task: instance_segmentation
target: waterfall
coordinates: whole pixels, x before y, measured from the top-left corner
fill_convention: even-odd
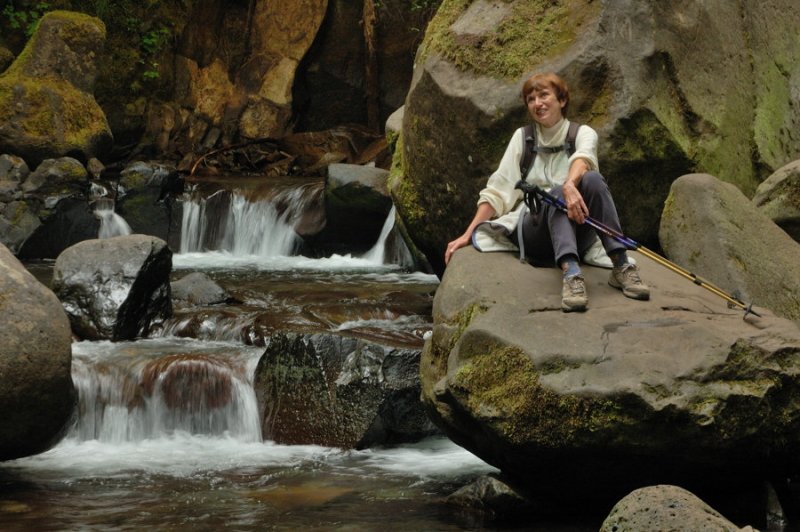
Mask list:
[[[181,253],[201,252],[215,250],[229,252],[236,256],[256,255],[264,257],[287,256],[294,254],[299,243],[299,238],[292,227],[304,208],[302,187],[284,192],[269,200],[264,199],[251,202],[239,191],[231,193],[220,191],[205,199],[192,199],[184,202],[181,236]]]
[[[129,235],[133,232],[125,220],[114,211],[114,204],[112,200],[104,198],[96,199],[94,214],[100,221],[100,228],[97,237],[101,239],[124,235]]]
[[[411,253],[403,240],[395,229],[396,208],[393,204],[385,221],[378,239],[375,245],[363,255],[363,258],[371,262],[379,264],[397,264],[404,267],[413,267],[414,263]]]
[[[73,380],[79,395],[78,416],[69,436],[81,441],[94,440],[110,443],[134,442],[167,436],[176,432],[214,436],[227,435],[241,441],[261,441],[261,435],[257,404],[252,385],[252,376],[259,356],[244,357],[207,349],[202,352],[187,349],[162,352],[155,357],[129,345],[100,342],[75,344],[73,359]]]

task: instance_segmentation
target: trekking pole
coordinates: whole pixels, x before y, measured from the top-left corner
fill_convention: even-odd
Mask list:
[[[759,317],[762,316],[752,309],[752,304],[746,304],[736,297],[662,256],[656,253],[616,230],[592,218],[587,216],[584,222],[622,244],[628,249],[637,251],[659,264],[726,300],[732,308],[737,307],[745,311],[744,319],[749,313]],[[535,185],[529,184],[520,180],[515,187],[523,191],[525,204],[532,210],[538,211],[539,199],[566,213],[567,207],[563,200],[552,195]]]

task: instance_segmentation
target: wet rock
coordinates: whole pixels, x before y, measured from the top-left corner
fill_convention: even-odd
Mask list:
[[[147,397],[157,396],[169,409],[184,410],[194,410],[198,412],[206,412],[224,407],[231,402],[233,386],[231,368],[224,362],[212,356],[200,354],[173,354],[153,360],[147,364],[142,372],[140,387]]]
[[[37,215],[35,222],[30,218],[30,226],[32,230],[26,232],[24,243],[19,247],[18,256],[24,260],[37,259],[54,259],[67,248],[82,241],[97,238],[99,233],[100,225],[100,220],[95,216],[93,208],[84,197],[68,197],[57,202],[49,213],[44,213],[40,210],[31,212],[31,216],[38,214],[46,214],[43,223]],[[36,206],[42,204],[30,201],[26,203],[26,208],[30,211],[31,205]]]
[[[349,164],[331,164],[328,168],[328,178],[326,184],[325,199],[326,224],[324,230],[305,240],[313,247],[325,250],[325,254],[336,253],[364,253],[374,246],[377,241],[392,205],[391,199],[386,189],[387,171],[374,167]]]
[[[179,249],[183,203],[176,200],[181,196],[183,189],[183,178],[174,167],[157,163],[138,161],[125,167],[120,173],[118,184],[123,193],[117,200],[116,212],[125,219],[133,232],[155,236],[167,242],[173,250]]]
[[[0,75],[0,114],[4,119],[0,124],[0,151],[17,154],[33,166],[50,157],[73,155],[86,162],[90,157],[101,155],[110,150],[113,140],[105,115],[95,100],[93,94],[97,70],[97,60],[101,55],[106,35],[104,23],[98,19],[84,14],[53,10],[42,17],[35,32],[23,51],[9,68]]]
[[[735,187],[706,174],[693,174],[680,177],[673,183],[662,219],[660,237],[663,248],[670,258],[696,274],[709,280],[730,293],[737,291],[743,301],[767,307],[779,315],[800,322],[800,246],[751,202]]]
[[[165,242],[157,238],[143,235],[130,235],[98,240],[86,240],[67,249],[57,258],[53,274],[53,289],[61,301],[69,317],[74,334],[84,339],[128,340],[146,336],[151,326],[159,323],[172,314],[169,279],[172,265],[172,254]]]
[[[666,485],[659,485],[636,489],[617,503],[603,523],[600,532],[636,532],[674,530],[698,530],[726,532],[755,532],[752,526],[738,527],[692,493],[678,486]]]
[[[800,160],[788,164],[779,169],[758,186],[756,193],[752,200],[753,204],[763,213],[771,219],[796,241],[800,242]]]
[[[492,518],[513,518],[518,519],[524,515],[532,513],[535,507],[533,503],[496,475],[486,475],[463,487],[447,497],[447,502],[452,505],[479,510],[485,512]]]
[[[255,385],[261,415],[264,438],[287,444],[314,444],[350,448],[362,448],[380,444],[414,441],[436,432],[419,404],[418,360],[419,352],[415,350],[390,348],[361,340],[330,334],[278,334],[272,336],[256,370]]]
[[[172,300],[187,305],[198,306],[211,305],[225,302],[229,298],[229,294],[214,281],[205,274],[201,272],[193,272],[183,277],[179,280],[171,283]]]
[[[0,462],[45,451],[59,440],[71,419],[76,396],[71,377],[71,338],[69,322],[58,300],[52,292],[36,280],[4,246],[0,244],[0,328],[3,337],[0,348],[0,409],[2,416],[0,423]]]
[[[800,441],[795,427],[800,414],[793,397],[800,393],[800,327],[759,307],[760,318],[727,308],[724,300],[633,252],[652,291],[650,302],[629,300],[607,284],[608,270],[584,267],[590,304],[586,313],[565,314],[560,310],[561,272],[554,268],[536,268],[521,263],[512,253],[480,253],[470,247],[457,251],[436,292],[433,309],[434,329],[424,348],[420,365],[423,401],[432,419],[451,439],[493,465],[528,492],[546,491],[573,500],[580,496],[613,502],[638,486],[664,483],[665,479],[707,480],[723,487],[733,478],[758,485],[770,470],[789,476],[800,470]]]

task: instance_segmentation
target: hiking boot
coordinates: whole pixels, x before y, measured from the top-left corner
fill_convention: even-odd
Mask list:
[[[562,289],[562,310],[565,312],[584,311],[588,303],[588,299],[585,285],[585,281],[582,275],[578,274],[563,278]]]
[[[639,300],[648,300],[650,295],[649,287],[643,283],[639,275],[639,269],[635,264],[627,263],[622,266],[613,268],[609,277],[608,284],[613,287],[621,290],[626,297]]]

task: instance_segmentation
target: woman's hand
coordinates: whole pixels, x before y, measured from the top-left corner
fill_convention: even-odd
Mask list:
[[[449,243],[448,243],[444,257],[445,263],[447,265],[455,251],[470,244],[471,240],[471,232],[469,235],[467,234],[462,235]]]
[[[589,213],[588,209],[580,193],[575,185],[568,181],[563,185],[562,189],[567,209],[568,218],[577,224],[583,224]]]

